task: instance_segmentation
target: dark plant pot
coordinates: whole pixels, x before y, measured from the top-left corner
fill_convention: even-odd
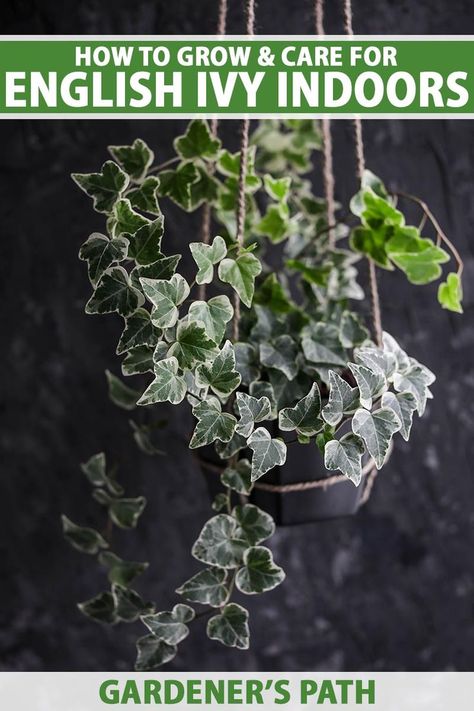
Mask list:
[[[258,483],[249,500],[272,515],[277,525],[286,526],[321,521],[353,515],[357,512],[365,484],[365,475],[358,488],[348,479],[323,487],[317,487],[291,492],[266,491],[259,488],[259,484],[285,485],[324,479],[339,472],[328,473],[324,466],[321,452],[313,445],[302,445],[295,443],[288,447],[287,460],[284,466],[273,469]],[[212,497],[223,491],[219,477],[219,468],[223,469],[223,461],[219,460],[212,448],[204,448],[208,451],[202,450],[201,465]],[[239,503],[237,494],[234,502]]]

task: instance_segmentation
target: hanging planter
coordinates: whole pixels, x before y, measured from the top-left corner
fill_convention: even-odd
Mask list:
[[[365,167],[361,122],[355,121],[356,151],[360,188],[350,203],[352,219],[340,221],[335,210],[330,124],[323,120],[321,130],[312,120],[263,121],[250,137],[248,119],[242,120],[240,152],[233,154],[221,145],[216,124],[194,119],[174,143],[175,156],[156,167],[152,150],[139,138],[130,146],[109,146],[112,159],[105,162],[99,172],[72,176],[79,187],[93,199],[94,209],[105,217],[106,233],[91,235],[81,248],[80,258],[87,262],[93,293],[86,306],[87,314],[119,313],[125,324],[117,348],[124,376],[138,376],[138,391],[108,372],[109,391],[114,402],[128,410],[152,412],[164,402],[191,408],[196,423],[188,444],[213,485],[221,485],[213,501],[214,514],[204,526],[191,551],[203,568],[176,591],[185,602],[159,613],[130,586],[148,564],[121,560],[101,533],[63,519],[65,535],[76,549],[95,555],[107,570],[111,588],[80,605],[81,612],[94,620],[111,624],[141,619],[148,633],[138,641],[137,670],[152,670],[173,659],[194,618],[208,615],[207,636],[227,646],[245,649],[249,646],[248,611],[231,600],[235,589],[246,595],[261,594],[283,583],[285,575],[264,543],[274,532],[276,523],[293,524],[353,514],[368,499],[376,472],[385,464],[397,436],[408,440],[415,415],[423,416],[435,377],[427,367],[408,355],[390,334],[383,333],[375,267],[401,270],[412,284],[426,284],[442,277],[442,265],[454,257],[458,266],[438,288],[441,306],[460,312],[462,260],[425,204],[409,195],[394,195]],[[94,490],[94,498],[107,509],[110,527],[135,528],[146,503],[143,497],[127,498],[107,468],[102,452],[82,466]],[[181,253],[169,254],[161,208],[169,200],[188,212],[202,209],[202,239],[185,240],[196,267],[188,274],[180,267]],[[365,297],[355,265],[365,257],[369,263],[372,322],[365,325],[358,305]],[[423,213],[422,228],[433,226],[436,242],[406,222],[396,200],[415,200]],[[313,154],[324,148],[325,199],[315,196],[309,178]],[[150,424],[133,422],[135,441],[149,454],[154,453]],[[247,0],[248,33],[253,34],[253,0]],[[225,3],[221,3],[221,32],[225,26]],[[351,23],[346,2],[346,29],[351,32]]]

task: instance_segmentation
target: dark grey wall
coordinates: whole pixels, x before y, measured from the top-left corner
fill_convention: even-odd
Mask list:
[[[74,603],[100,591],[104,579],[88,560],[70,550],[61,539],[58,522],[61,511],[82,522],[101,525],[99,516],[77,464],[104,447],[131,493],[145,493],[150,501],[137,532],[116,540],[129,557],[150,559],[153,565],[140,584],[143,594],[165,607],[173,602],[172,590],[191,572],[190,546],[209,510],[204,483],[181,438],[187,427],[174,412],[167,444],[171,457],[152,460],[138,453],[130,437],[126,414],[108,402],[103,372],[107,366],[119,372],[113,352],[119,332],[119,319],[84,316],[83,308],[89,289],[84,266],[77,261],[78,246],[93,229],[102,229],[101,219],[70,181],[69,172],[93,170],[106,157],[105,145],[127,143],[139,134],[152,145],[160,159],[169,157],[171,139],[183,125],[177,121],[2,121],[1,179],[2,235],[0,240],[2,365],[1,374],[0,659],[1,668],[24,670],[81,670],[130,669],[134,659],[133,641],[141,632],[140,625],[107,631],[79,616]],[[414,354],[436,371],[435,399],[407,445],[400,445],[380,477],[370,503],[356,518],[278,531],[273,542],[276,556],[289,573],[286,584],[261,600],[250,600],[253,646],[248,654],[225,650],[207,641],[201,630],[195,630],[174,664],[174,669],[278,670],[399,670],[472,669],[474,660],[473,487],[472,469],[474,405],[473,314],[474,122],[460,121],[366,121],[367,164],[386,179],[426,198],[466,259],[466,312],[463,318],[439,310],[435,302],[435,288],[414,289],[398,275],[384,275],[381,283],[385,325]],[[212,33],[216,0],[165,2],[161,0],[32,2],[24,0],[2,4],[3,33]],[[470,0],[403,1],[362,0],[355,4],[355,29],[367,33],[474,33],[474,10]],[[303,0],[260,0],[259,32],[311,32],[310,3]],[[338,198],[345,201],[355,188],[349,125],[339,121],[335,127]],[[167,208],[167,241],[175,250],[196,238],[197,222]],[[239,3],[230,0],[230,26],[235,33],[243,30]],[[332,2],[327,31],[341,28]],[[223,132],[231,139],[236,126],[226,121]]]

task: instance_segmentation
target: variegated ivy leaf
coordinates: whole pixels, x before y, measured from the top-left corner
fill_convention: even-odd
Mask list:
[[[116,266],[111,268],[104,272],[93,294],[87,303],[85,309],[86,313],[91,314],[102,314],[106,313],[117,312],[124,317],[130,316],[135,310],[145,302],[142,293],[133,287],[130,282],[128,274],[122,267]]]
[[[113,216],[110,222],[109,228],[112,232],[114,236],[119,236],[126,232],[129,235],[133,235],[143,226],[149,223],[149,220],[133,210],[129,199],[126,198],[122,198],[117,201],[114,207]]]
[[[348,311],[344,311],[341,317],[339,334],[340,342],[344,348],[351,348],[355,346],[360,346],[363,342],[369,338],[369,332],[362,324],[359,318],[353,313]]]
[[[257,398],[239,391],[236,395],[235,408],[240,418],[235,431],[247,439],[250,436],[254,428],[255,423],[270,419],[271,417],[271,404],[268,398],[264,396]]]
[[[117,526],[124,529],[128,529],[135,528],[142,513],[146,506],[146,501],[145,497],[141,496],[136,498],[132,498],[110,499],[108,507],[110,517]]]
[[[158,216],[162,214],[158,203],[158,190],[160,183],[159,179],[154,176],[150,176],[143,181],[138,187],[128,192],[127,196],[130,201],[132,207],[144,212]]]
[[[463,297],[463,290],[461,278],[459,274],[453,272],[448,274],[446,280],[439,285],[438,290],[438,300],[442,307],[443,308],[458,313],[463,313],[462,301]]]
[[[213,161],[217,158],[221,145],[221,141],[212,134],[206,120],[202,119],[193,119],[189,124],[184,135],[177,137],[174,141],[174,147],[179,156],[184,160],[189,160],[197,158]]]
[[[141,277],[140,282],[146,297],[153,304],[154,308],[152,312],[152,322],[157,326],[161,328],[168,328],[174,326],[177,321],[179,316],[179,312],[178,308],[189,295],[190,289],[186,280],[179,274],[174,274],[169,280],[159,279],[152,279]]]
[[[242,537],[243,533],[235,518],[226,514],[218,514],[206,522],[199,536],[192,549],[192,555],[198,560],[206,564],[226,569],[238,568],[241,563],[244,551],[248,548],[248,541]]]
[[[411,393],[414,397],[416,402],[418,414],[422,416],[426,408],[427,400],[432,398],[432,394],[428,388],[435,380],[435,376],[429,369],[410,358],[410,368],[403,374],[395,374],[394,379],[394,387],[397,392],[406,392]]]
[[[108,548],[108,544],[98,532],[90,528],[77,526],[70,519],[63,515],[61,518],[64,536],[73,547],[78,551],[92,555],[97,554],[100,549]]]
[[[244,650],[249,649],[249,639],[248,612],[238,604],[230,603],[223,608],[220,614],[213,617],[208,621],[207,630],[207,634],[210,639],[218,641],[228,647],[233,647]]]
[[[397,368],[397,361],[395,355],[388,351],[373,347],[363,347],[356,350],[354,356],[357,363],[364,365],[372,371],[381,371],[385,377],[387,381],[391,380]]]
[[[127,351],[140,346],[146,346],[153,347],[156,343],[160,335],[160,330],[155,327],[151,321],[150,314],[145,308],[138,308],[132,315],[125,319],[125,326],[116,349],[117,356]]]
[[[331,367],[344,367],[346,363],[343,357],[338,352],[318,341],[314,337],[304,336],[302,340],[302,346],[305,358],[312,363],[324,365]]]
[[[393,354],[394,355],[397,365],[396,369],[399,374],[406,372],[410,367],[410,361],[409,357],[392,336],[386,332],[383,332],[383,342],[384,352]]]
[[[148,222],[140,228],[134,234],[124,233],[124,237],[130,242],[128,256],[134,259],[138,265],[148,265],[154,263],[163,256],[160,251],[162,238],[164,231],[164,217],[161,215],[151,222]]]
[[[174,255],[170,256],[162,256],[153,263],[145,266],[137,266],[130,272],[130,278],[132,285],[141,290],[140,278],[157,279],[170,280],[175,273],[177,266],[181,258],[181,255]]]
[[[200,242],[194,242],[189,245],[193,258],[198,268],[196,279],[196,284],[208,284],[212,281],[214,273],[214,265],[218,264],[227,254],[227,247],[223,238],[217,235],[211,244],[207,244]]]
[[[207,336],[215,343],[219,345],[225,334],[227,323],[232,319],[234,311],[228,296],[222,295],[210,298],[209,301],[196,301],[192,303],[189,309],[188,317],[189,321],[200,321],[204,326]]]
[[[131,410],[135,409],[140,393],[126,385],[116,376],[107,370],[105,372],[107,381],[109,398],[116,406],[126,410]]]
[[[275,531],[275,524],[271,516],[256,506],[251,504],[244,505],[235,507],[232,513],[239,526],[237,533],[237,537],[246,540],[249,546],[253,546],[259,544],[273,535]]]
[[[223,442],[229,442],[234,434],[236,422],[236,418],[228,413],[223,413],[219,402],[210,400],[201,402],[193,408],[193,413],[198,421],[189,445],[191,449],[197,448],[205,445],[210,444],[216,440]]]
[[[262,267],[258,258],[249,252],[245,252],[235,259],[225,258],[220,262],[218,271],[220,280],[231,285],[238,295],[241,300],[247,307],[251,307],[254,291],[255,278],[262,272]]]
[[[97,595],[94,597],[77,605],[77,606],[81,613],[93,620],[100,623],[113,625],[118,621],[116,616],[114,599],[111,593],[107,591]]]
[[[103,164],[100,173],[83,174],[75,173],[71,176],[78,186],[88,195],[93,198],[93,206],[96,211],[103,213],[110,213],[119,197],[127,187],[129,183],[129,177],[121,169],[117,164],[112,161],[108,161]]]
[[[338,425],[344,414],[351,414],[355,412],[359,406],[360,402],[358,388],[353,388],[340,376],[335,371],[330,371],[329,376],[329,396],[328,401],[322,410],[322,415],[324,419],[329,425],[334,426]]]
[[[413,413],[417,408],[417,404],[414,396],[409,392],[397,393],[387,392],[383,394],[381,402],[382,407],[391,408],[400,420],[400,433],[405,441],[409,440],[410,433],[413,420]]]
[[[139,672],[148,671],[153,671],[159,668],[163,665],[169,662],[177,655],[177,646],[171,646],[160,640],[153,635],[149,634],[138,639],[136,644],[137,648],[137,657],[135,665],[135,670]]]
[[[128,587],[133,580],[147,570],[149,564],[146,562],[127,561],[123,560],[110,551],[106,551],[99,554],[99,561],[107,570],[110,583],[117,583],[123,586]]]
[[[236,370],[240,373],[243,385],[248,386],[260,377],[260,371],[259,367],[258,354],[256,349],[252,344],[240,342],[234,343],[234,350],[236,358]]]
[[[270,342],[260,344],[260,362],[268,368],[272,368],[281,371],[291,382],[298,372],[298,364],[296,360],[298,353],[298,347],[295,341],[288,335],[282,335]]]
[[[352,429],[355,434],[360,436],[364,441],[369,453],[374,459],[377,469],[382,467],[388,454],[393,435],[400,430],[400,420],[393,410],[388,408],[382,408],[373,412],[360,408],[354,415],[352,421]]]
[[[146,345],[142,345],[129,350],[124,359],[122,365],[122,372],[124,376],[129,376],[146,373],[147,372],[153,372],[153,367],[154,363],[153,359],[154,349]]]
[[[271,368],[268,372],[268,376],[273,389],[274,397],[279,411],[285,407],[291,407],[297,401],[304,397],[308,392],[314,379],[313,377],[311,378],[303,372],[299,372],[295,378],[290,382],[282,372]]]
[[[176,592],[189,602],[198,603],[215,607],[219,607],[226,601],[228,594],[228,590],[226,586],[226,571],[221,568],[208,568],[201,571],[183,584]]]
[[[286,460],[287,449],[285,443],[279,439],[273,439],[268,431],[265,428],[261,427],[254,431],[248,441],[248,446],[253,450],[252,465],[252,470],[251,479],[255,481],[276,466],[280,466],[284,464]]]
[[[125,622],[134,622],[141,616],[153,612],[154,608],[153,604],[149,602],[144,602],[139,594],[135,591],[127,587],[114,583],[112,586],[112,594],[115,605],[116,614],[119,619]]]
[[[271,408],[270,415],[268,419],[273,420],[278,417],[278,412],[276,398],[272,384],[266,381],[257,381],[250,382],[249,392],[252,397],[257,398],[265,397],[269,400]],[[284,379],[288,383],[287,379],[282,374],[278,374]]]
[[[349,432],[339,440],[333,439],[327,442],[324,449],[325,467],[330,471],[339,470],[353,482],[356,486],[360,483],[362,476],[362,459],[365,449],[363,441],[361,438]]]
[[[264,183],[265,189],[269,196],[273,199],[280,202],[285,202],[287,199],[289,194],[291,183],[291,177],[274,178],[269,174],[264,175]]]
[[[211,505],[211,507],[214,511],[219,512],[227,508],[229,499],[227,493],[218,493],[215,497]]]
[[[79,259],[87,261],[89,278],[92,284],[96,285],[105,271],[115,262],[119,262],[126,258],[129,246],[128,240],[124,237],[118,237],[110,240],[107,236],[97,233],[92,233],[82,246],[79,252]]]
[[[439,247],[430,239],[420,238],[418,228],[406,227],[397,229],[392,237],[387,242],[385,247],[390,260],[406,274],[408,281],[414,284],[426,284],[438,279],[442,273],[440,265],[449,261],[450,257],[446,251]]]
[[[374,399],[381,395],[387,385],[386,379],[383,372],[380,369],[374,370],[363,365],[352,363],[347,363],[353,374],[359,389],[360,404],[365,408],[370,409]]]
[[[290,219],[290,214],[288,206],[284,203],[267,205],[266,213],[254,228],[257,234],[268,237],[273,244],[278,244],[284,240],[297,229],[295,221]]]
[[[136,138],[132,145],[112,146],[107,147],[112,156],[129,176],[136,182],[140,182],[144,177],[149,167],[155,158],[153,152],[142,139]]]
[[[206,202],[213,203],[217,200],[219,194],[220,184],[208,171],[204,166],[197,164],[195,166],[199,176],[198,180],[191,184],[191,205],[190,209],[193,210]]]
[[[291,431],[296,430],[297,434],[309,437],[314,436],[324,428],[324,422],[321,416],[321,398],[319,389],[317,384],[314,382],[308,394],[295,405],[295,407],[282,409],[279,414],[279,428],[284,431]]]
[[[193,368],[196,363],[204,363],[211,360],[217,353],[217,348],[214,342],[208,338],[203,325],[198,322],[194,322],[180,321],[176,331],[176,341],[170,346],[169,355],[177,358],[180,368],[184,370]]]
[[[184,378],[178,374],[178,362],[176,358],[171,357],[166,359],[155,362],[154,370],[155,372],[155,379],[148,387],[138,401],[137,405],[147,405],[159,402],[167,401],[173,404],[179,404],[185,397],[187,388]]]
[[[123,489],[112,477],[107,474],[106,467],[106,457],[104,451],[91,457],[85,463],[81,464],[81,469],[91,484],[96,487],[105,487],[113,494],[120,497],[123,493]]]
[[[187,211],[192,210],[191,187],[199,178],[199,174],[195,166],[189,161],[178,166],[177,170],[167,170],[159,173],[160,183],[158,190],[159,195],[168,197],[174,202]]]
[[[226,341],[222,349],[209,365],[203,363],[197,367],[195,376],[197,385],[203,388],[209,386],[214,393],[219,397],[225,399],[238,387],[241,381],[240,375],[235,369],[235,356],[233,347],[230,341]]]
[[[283,582],[285,575],[284,571],[274,563],[272,553],[268,548],[260,546],[250,548],[245,552],[243,561],[245,565],[238,572],[236,578],[236,586],[243,594],[256,594],[265,592],[273,589]]]
[[[214,445],[216,452],[221,459],[226,460],[230,459],[236,454],[247,446],[247,440],[235,431],[231,439],[227,442],[216,441]]]
[[[142,616],[141,620],[154,636],[169,645],[177,645],[187,637],[189,633],[189,629],[186,623],[191,621],[195,618],[195,613],[193,609],[187,605],[179,604],[174,606],[172,611],[159,612],[155,614],[151,615]]]
[[[251,474],[251,464],[248,459],[240,459],[233,465],[229,465],[221,475],[221,483],[225,486],[240,494],[248,495],[252,489]]]

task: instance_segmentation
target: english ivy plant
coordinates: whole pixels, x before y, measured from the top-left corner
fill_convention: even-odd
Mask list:
[[[396,433],[408,441],[415,413],[423,416],[435,377],[429,369],[408,355],[388,332],[377,345],[353,305],[365,298],[357,279],[356,264],[363,254],[384,269],[400,269],[413,284],[425,284],[439,278],[450,255],[438,244],[423,236],[419,228],[406,225],[404,216],[380,180],[367,170],[350,207],[359,224],[327,225],[325,202],[316,196],[305,174],[312,168],[312,153],[320,148],[320,131],[312,120],[262,121],[252,138],[245,182],[246,215],[243,246],[236,241],[236,206],[241,155],[226,150],[204,120],[194,120],[174,143],[175,157],[155,167],[153,151],[139,138],[130,146],[109,146],[111,156],[97,173],[72,175],[78,186],[93,199],[93,208],[105,217],[104,232],[91,234],[78,254],[86,263],[93,292],[85,307],[88,314],[116,313],[123,319],[123,331],[116,348],[124,377],[139,377],[133,388],[112,372],[107,372],[110,398],[127,411],[157,408],[163,402],[190,407],[196,422],[188,447],[198,453],[213,447],[221,463],[222,492],[213,503],[214,513],[198,536],[191,553],[203,567],[176,591],[183,601],[167,611],[158,611],[130,586],[148,563],[121,560],[105,534],[63,519],[64,535],[75,548],[97,558],[106,571],[111,587],[78,606],[93,620],[110,624],[142,620],[145,634],[138,640],[136,670],[153,670],[173,659],[196,618],[208,614],[207,636],[227,646],[245,650],[249,645],[248,611],[232,600],[235,589],[246,596],[265,593],[280,585],[286,576],[265,544],[276,528],[271,516],[248,501],[256,482],[276,466],[284,466],[289,446],[318,447],[328,476],[338,470],[358,487],[363,479],[363,463],[370,459],[379,470],[387,460]],[[180,270],[181,254],[168,254],[162,208],[168,199],[188,212],[210,205],[214,233],[208,244],[193,238],[186,246],[196,267],[190,274]],[[125,498],[101,452],[82,466],[97,501],[108,511],[109,527],[135,528],[146,503],[143,497]],[[460,271],[450,273],[438,291],[443,308],[461,311]],[[153,425],[131,421],[133,437],[147,455],[160,452],[153,440]],[[242,302],[238,341],[232,339],[235,298]],[[328,238],[333,229],[337,246]]]

